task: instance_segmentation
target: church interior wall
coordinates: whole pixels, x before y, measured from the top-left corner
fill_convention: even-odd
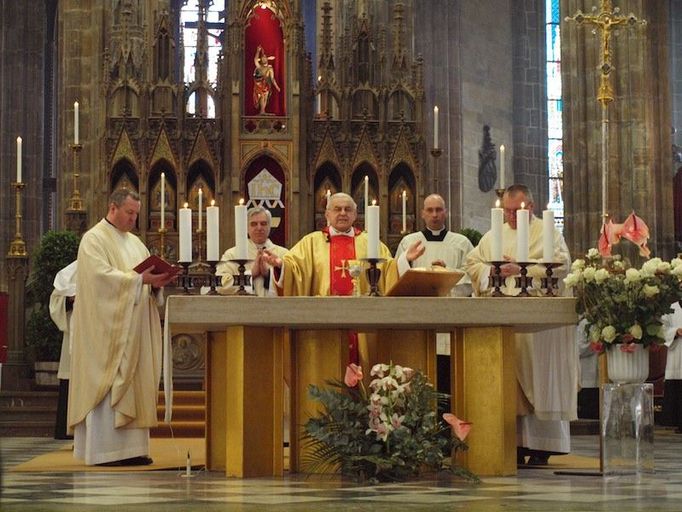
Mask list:
[[[669,22],[670,30],[670,83],[672,100],[673,138],[673,143],[682,148],[682,0],[670,0],[670,18]],[[682,164],[682,154],[680,154],[680,160],[677,161],[678,167]]]

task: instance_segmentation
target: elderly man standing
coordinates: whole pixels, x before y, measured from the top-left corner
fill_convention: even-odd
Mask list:
[[[107,216],[83,235],[78,252],[76,285],[78,300],[74,302],[70,383],[68,405],[68,425],[74,432],[74,456],[89,465],[146,465],[152,463],[149,453],[149,428],[158,424],[156,407],[161,369],[162,338],[158,307],[163,300],[162,288],[174,278],[168,274],[153,274],[154,266],[139,274],[133,269],[150,255],[140,239],[131,232],[135,227],[140,208],[139,194],[126,189],[120,189],[111,194]]]
[[[281,258],[288,252],[286,248],[274,244],[269,238],[272,219],[270,211],[263,207],[258,206],[250,209],[247,214],[247,227],[249,239],[248,244],[248,258],[254,261],[245,273],[251,276],[251,289],[256,296],[277,296],[277,290],[272,277],[271,268],[263,257],[264,249]],[[221,276],[222,287],[218,291],[222,294],[234,294],[239,288],[233,284],[233,276],[238,273],[237,265],[229,261],[236,258],[236,247],[232,247],[225,252],[217,266],[216,274]]]
[[[517,398],[517,431],[518,463],[527,464],[544,465],[552,454],[566,453],[570,452],[570,438],[569,421],[577,418],[577,395],[578,359],[574,325],[530,334],[516,334],[516,370],[519,387]],[[505,222],[502,232],[502,247],[504,260],[510,262],[501,266],[501,274],[506,278],[506,285],[503,291],[508,295],[518,294],[520,290],[515,287],[514,276],[519,275],[519,266],[514,263],[516,252],[516,212],[523,206],[533,212],[533,196],[525,185],[514,185],[506,189],[503,198]],[[488,281],[493,269],[486,263],[492,260],[491,232],[487,232],[482,238],[479,244],[467,257],[465,268],[471,277],[475,295],[482,295],[488,292]],[[540,261],[543,252],[542,221],[531,215],[529,222],[529,260]],[[566,272],[570,266],[570,256],[565,242],[559,230],[554,229],[554,260],[565,264],[558,272]],[[542,266],[531,266],[528,274],[533,274],[533,293],[540,294],[539,281],[543,274]]]

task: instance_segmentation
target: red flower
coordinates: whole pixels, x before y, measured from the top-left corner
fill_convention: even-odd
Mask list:
[[[345,375],[344,380],[345,385],[349,387],[355,387],[363,378],[363,374],[362,367],[352,363],[347,366]]]
[[[641,218],[637,217],[633,211],[624,222],[622,232],[622,236],[640,247],[640,255],[644,257],[649,257],[650,251],[646,244],[650,235],[648,226],[646,224]]]
[[[449,413],[444,413],[443,418],[451,427],[455,435],[460,441],[464,441],[470,431],[472,426],[472,422],[466,422],[459,419],[453,414]]]
[[[594,342],[594,341],[590,343],[590,347],[593,352],[598,353],[598,354],[603,352],[604,350],[604,346],[602,342]]]
[[[620,344],[620,349],[622,352],[633,353],[636,349],[636,347],[634,343],[622,343],[624,344]]]

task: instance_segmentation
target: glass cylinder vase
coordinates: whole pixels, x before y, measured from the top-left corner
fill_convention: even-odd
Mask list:
[[[620,345],[615,345],[607,351],[607,358],[608,376],[611,381],[618,384],[635,383],[642,383],[646,381],[649,373],[649,350],[640,344],[634,344],[634,352],[625,352],[621,350]]]

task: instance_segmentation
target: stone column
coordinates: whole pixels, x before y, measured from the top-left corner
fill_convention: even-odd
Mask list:
[[[28,379],[30,375],[30,369],[25,357],[24,333],[25,317],[25,285],[29,269],[29,261],[28,254],[13,254],[7,254],[6,262],[8,289],[9,294],[8,313],[9,322],[8,331],[8,358],[6,363],[3,367],[2,380],[2,390],[12,390],[27,389],[31,386]]]

